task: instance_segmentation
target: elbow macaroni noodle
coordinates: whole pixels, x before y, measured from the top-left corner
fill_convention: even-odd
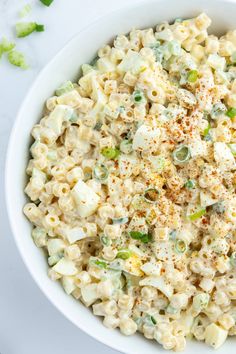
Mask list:
[[[29,177],[25,191],[31,201],[24,206],[24,213],[34,226],[32,236],[36,246],[43,248],[48,258],[50,279],[60,281],[66,293],[81,301],[86,306],[91,306],[95,315],[102,316],[104,325],[109,328],[119,328],[124,335],[131,335],[140,330],[147,339],[154,339],[166,349],[184,350],[187,337],[194,337],[218,349],[229,335],[236,335],[236,193],[236,94],[236,31],[230,31],[220,38],[206,33],[212,21],[203,13],[195,18],[185,20],[177,19],[173,24],[163,23],[155,29],[133,30],[127,35],[118,35],[111,46],[107,45],[100,49],[95,62],[81,66],[83,74],[76,85],[66,81],[47,102],[43,119],[31,129],[35,141],[30,149],[31,157],[26,171]]]

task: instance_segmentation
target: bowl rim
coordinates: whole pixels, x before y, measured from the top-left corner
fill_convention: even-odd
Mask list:
[[[20,238],[16,235],[18,234],[17,227],[14,222],[14,214],[11,208],[10,193],[7,192],[11,189],[10,179],[8,178],[11,164],[10,157],[15,149],[14,144],[14,139],[17,129],[17,124],[21,117],[29,96],[34,90],[49,65],[51,65],[55,62],[62,52],[66,51],[69,46],[73,45],[73,42],[76,42],[78,37],[82,36],[88,29],[100,23],[109,16],[120,15],[125,11],[130,10],[135,10],[142,6],[165,2],[165,0],[138,0],[133,4],[124,5],[112,11],[108,11],[90,22],[73,35],[71,37],[56,53],[41,69],[36,75],[32,83],[30,84],[25,96],[19,107],[9,135],[5,157],[4,176],[4,189],[5,201],[10,230],[22,260],[33,281],[48,300],[63,316],[65,318],[86,334],[99,342],[116,351],[121,353],[118,347],[110,341],[108,337],[106,338],[98,334],[94,331],[89,332],[87,326],[82,323],[84,322],[78,324],[67,312],[63,307],[56,303],[53,297],[43,286],[33,272],[27,259],[23,248],[21,245]],[[236,9],[236,0],[207,0],[207,3],[214,3],[216,7],[217,4],[234,3]],[[127,354],[131,354],[130,350],[122,348],[122,353]],[[171,0],[177,3],[178,0]],[[198,0],[194,0],[197,4]],[[162,348],[158,349],[162,351]]]

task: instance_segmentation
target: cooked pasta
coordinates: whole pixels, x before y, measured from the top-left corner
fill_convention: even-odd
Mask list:
[[[109,328],[119,328],[124,335],[131,335],[138,331],[143,333],[146,338],[155,340],[165,348],[179,351],[185,348],[187,338],[193,337],[216,348],[220,347],[229,335],[236,335],[236,162],[236,31],[230,31],[220,38],[208,34],[207,30],[211,23],[210,17],[203,13],[195,18],[160,24],[155,29],[133,30],[127,35],[118,35],[112,45],[106,45],[98,51],[98,57],[90,64],[82,65],[82,76],[77,83],[65,82],[46,103],[44,117],[31,129],[34,142],[30,149],[31,157],[26,171],[29,177],[25,191],[31,201],[24,206],[24,213],[33,225],[32,237],[37,247],[44,248],[48,261],[50,278],[61,282],[65,292],[92,309],[95,315],[102,317],[104,325]]]

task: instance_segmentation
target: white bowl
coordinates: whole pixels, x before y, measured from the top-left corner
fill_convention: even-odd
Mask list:
[[[55,57],[41,72],[31,88],[22,105],[14,125],[9,143],[6,167],[6,198],[9,217],[15,240],[22,257],[32,276],[38,285],[51,302],[73,323],[91,336],[113,348],[125,353],[134,354],[155,354],[163,349],[154,341],[147,340],[140,335],[126,337],[120,334],[118,330],[108,330],[102,324],[99,318],[95,316],[79,302],[65,294],[60,284],[52,282],[47,275],[47,265],[42,253],[35,246],[30,236],[31,226],[22,213],[22,208],[26,201],[26,197],[23,191],[26,181],[25,170],[29,155],[30,133],[32,126],[40,119],[44,102],[62,82],[69,79],[73,80],[78,77],[79,68],[82,63],[88,62],[96,55],[96,51],[105,43],[110,42],[116,34],[129,32],[133,27],[140,28],[150,27],[164,20],[172,20],[179,17],[188,18],[197,15],[204,10],[212,18],[213,24],[211,31],[217,33],[222,33],[226,30],[236,28],[236,2],[228,0],[158,0],[143,2],[106,15],[76,35]],[[192,354],[199,349],[204,354],[213,351],[202,343],[188,342],[186,353]],[[233,341],[229,339],[224,346],[217,353],[234,354]]]

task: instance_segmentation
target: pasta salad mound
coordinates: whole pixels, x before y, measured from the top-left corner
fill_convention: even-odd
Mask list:
[[[50,279],[60,281],[65,291],[93,310],[94,315],[101,316],[106,327],[117,328],[127,336],[139,331],[148,339],[154,339],[166,349],[180,351],[185,348],[187,338],[194,338],[216,348],[220,347],[228,336],[236,335],[236,104],[236,29],[219,38],[206,31],[212,22],[204,12],[192,19],[176,19],[173,24],[163,23],[154,28],[140,30],[134,29],[127,35],[118,35],[112,45],[106,45],[98,51],[98,57],[90,64],[82,64],[82,75],[77,83],[65,82],[55,91],[55,95],[47,100],[43,118],[31,129],[34,142],[30,149],[31,156],[26,171],[29,178],[25,191],[31,201],[24,206],[24,213],[33,225],[32,236],[36,246],[43,248],[47,257]]]

